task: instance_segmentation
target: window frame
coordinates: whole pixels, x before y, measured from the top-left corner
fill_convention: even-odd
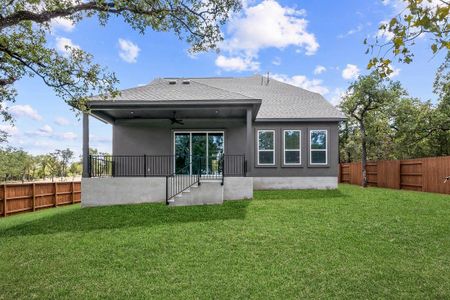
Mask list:
[[[300,129],[283,129],[283,165],[288,166],[301,166],[302,164],[302,130]],[[297,149],[286,149],[286,137],[285,135],[287,131],[295,131],[299,132],[299,148]],[[286,160],[286,151],[298,151],[299,153],[299,162],[297,163],[287,163]]]
[[[258,129],[257,132],[257,165],[260,166],[275,166],[276,164],[276,131],[273,129]],[[261,150],[260,148],[259,141],[259,137],[261,132],[272,132],[273,134],[273,149],[271,150],[264,150],[266,149]],[[260,152],[272,152],[273,156],[273,163],[261,163],[260,160]]]
[[[309,164],[312,166],[327,166],[328,164],[328,146],[329,142],[328,141],[328,129],[311,129],[309,132]],[[325,132],[325,149],[312,149],[312,141],[311,143],[312,137],[312,133],[314,132]],[[313,151],[320,152],[325,152],[325,163],[313,163],[312,160],[312,153]]]

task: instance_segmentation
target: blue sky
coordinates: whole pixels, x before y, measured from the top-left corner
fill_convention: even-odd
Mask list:
[[[268,72],[275,78],[321,93],[335,105],[339,100],[339,96],[357,75],[367,73],[366,67],[369,56],[365,55],[364,37],[373,38],[377,35],[380,22],[388,20],[398,12],[400,0],[355,0],[333,1],[326,0],[296,1],[267,0],[263,1],[247,1],[241,13],[235,16],[223,29],[225,37],[220,53],[212,52],[198,54],[194,56],[188,53],[189,45],[175,37],[173,33],[160,33],[149,31],[144,35],[135,32],[119,18],[112,18],[105,28],[99,26],[96,19],[87,19],[74,25],[64,19],[54,22],[48,41],[50,46],[64,51],[64,45],[68,44],[82,49],[93,54],[96,61],[115,73],[120,81],[119,88],[128,88],[147,83],[157,77],[246,76],[257,73],[264,74]],[[10,132],[9,144],[37,154],[50,152],[56,149],[71,148],[78,156],[81,152],[81,124],[76,114],[37,78],[24,78],[17,85],[18,95],[16,103],[8,105],[16,120],[14,127],[0,123],[0,128]],[[432,90],[434,75],[443,55],[432,56],[428,38],[420,38],[414,48],[416,54],[414,62],[410,65],[393,64],[395,71],[393,79],[401,81],[410,94],[423,100],[436,100]],[[111,151],[111,126],[92,119],[91,124],[91,146],[107,152]]]

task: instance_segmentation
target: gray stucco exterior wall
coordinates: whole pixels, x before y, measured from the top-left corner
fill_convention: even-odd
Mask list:
[[[256,122],[252,123],[251,148],[252,157],[248,158],[247,176],[260,177],[305,177],[338,176],[338,122]],[[225,154],[245,154],[247,142],[246,126],[245,119],[203,119],[195,120],[184,119],[184,125],[170,125],[170,121],[166,120],[117,120],[113,126],[113,155],[162,155],[173,154],[173,143],[174,131],[217,130],[223,130],[225,138]],[[326,129],[328,133],[328,164],[324,166],[313,166],[309,164],[309,131],[314,129]],[[275,166],[258,166],[256,158],[256,139],[258,129],[268,129],[275,130]],[[282,136],[285,129],[297,129],[302,131],[301,148],[301,166],[283,166],[283,140]]]
[[[312,176],[316,177],[323,176],[338,176],[338,149],[339,145],[338,126],[338,122],[322,122],[318,123],[312,122],[295,122],[291,123],[285,122],[257,122],[253,124],[253,137],[254,141],[252,144],[253,161],[252,165],[248,167],[249,176],[258,177],[273,177],[282,176],[291,177],[302,176],[300,177]],[[327,165],[310,165],[309,160],[310,153],[309,150],[309,130],[324,129],[328,131],[328,161]],[[297,166],[287,166],[283,164],[283,130],[291,130],[289,129],[301,130],[301,165]],[[275,130],[275,166],[262,166],[258,165],[257,159],[257,132],[264,129]]]

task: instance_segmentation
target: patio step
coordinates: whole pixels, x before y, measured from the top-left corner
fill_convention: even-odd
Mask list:
[[[207,181],[202,183],[198,186],[192,186],[186,190],[169,200],[169,206],[181,206],[200,205],[219,204],[223,204],[223,187],[220,182],[216,181]]]

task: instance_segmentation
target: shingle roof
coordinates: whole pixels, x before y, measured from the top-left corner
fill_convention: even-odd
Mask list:
[[[123,90],[120,96],[110,100],[121,101],[133,100],[148,101],[164,101],[217,100],[244,100],[261,99],[262,103],[256,119],[339,119],[344,118],[344,115],[334,107],[319,94],[311,92],[301,88],[272,79],[266,85],[266,79],[258,75],[258,76],[235,78],[218,77],[206,78],[174,78],[156,79],[147,85],[139,87]],[[190,84],[184,84],[182,80],[188,80]]]
[[[138,101],[142,100],[151,101],[179,101],[202,100],[237,100],[252,99],[252,98],[244,95],[221,89],[206,85],[202,83],[187,79],[159,79],[154,80],[148,84],[143,86],[122,90],[121,95],[110,100],[120,101],[133,100]],[[183,84],[183,81],[188,81],[190,84]],[[170,84],[170,82],[175,82],[175,84]]]
[[[195,79],[195,81],[234,92],[244,94],[250,97],[262,99],[262,103],[256,119],[270,119],[275,118],[292,119],[315,118],[344,118],[344,115],[329,103],[322,95],[291,85],[272,79],[266,85],[266,79],[260,76],[251,76],[253,77],[233,78],[217,78]]]

